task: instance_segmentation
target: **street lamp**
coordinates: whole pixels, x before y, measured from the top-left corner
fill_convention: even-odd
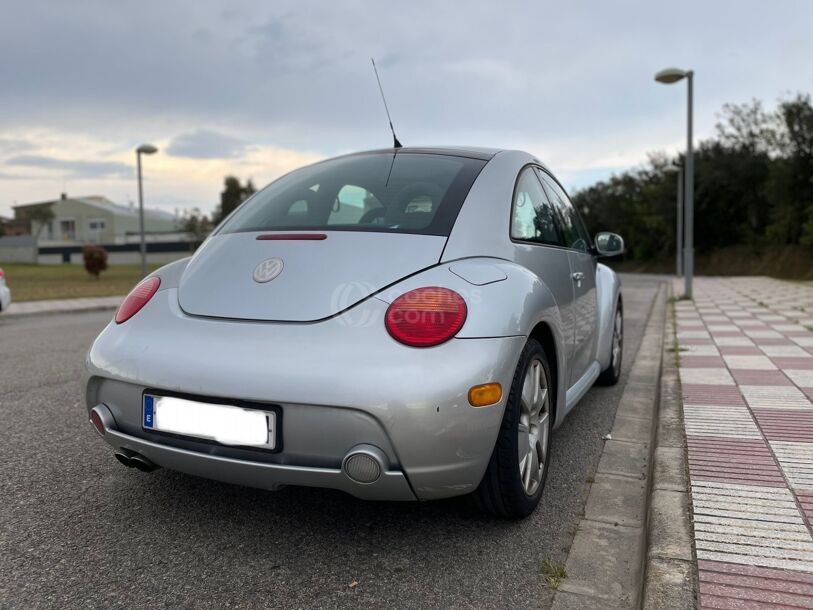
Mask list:
[[[683,276],[683,179],[683,168],[679,165],[670,165],[665,168],[666,173],[677,175],[676,221],[676,273],[677,277]]]
[[[155,153],[159,150],[154,146],[150,144],[143,144],[136,149],[139,208],[140,244],[141,272],[141,276],[145,278],[147,271],[145,233],[143,197],[141,154],[150,155]]]
[[[693,161],[692,126],[693,104],[693,79],[694,73],[691,69],[687,71],[675,68],[666,68],[655,75],[655,81],[665,84],[673,84],[685,78],[687,79],[687,151],[684,169],[685,191],[685,246],[683,251],[685,280],[684,297],[692,299],[692,285],[694,266],[693,233],[694,224],[693,195],[693,184],[694,180]]]

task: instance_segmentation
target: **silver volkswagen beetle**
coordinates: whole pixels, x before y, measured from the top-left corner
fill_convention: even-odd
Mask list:
[[[255,194],[222,223],[192,257],[162,267],[135,287],[87,353],[86,401],[92,423],[124,465],[149,472],[159,466],[223,481],[269,489],[298,485],[335,488],[368,500],[429,500],[472,493],[487,512],[510,518],[528,516],[540,501],[550,461],[551,433],[594,383],[614,384],[620,376],[623,332],[619,277],[596,259],[623,252],[623,239],[609,232],[591,238],[561,185],[538,159],[524,152],[473,148],[400,148],[346,155],[296,170]]]

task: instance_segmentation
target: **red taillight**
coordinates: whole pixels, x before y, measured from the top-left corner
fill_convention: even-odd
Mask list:
[[[454,291],[440,287],[427,287],[413,290],[402,295],[392,302],[386,313],[385,324],[388,331],[393,338],[400,342],[413,347],[426,347],[438,345],[452,338],[464,324],[467,313],[467,307],[462,297]]]
[[[307,233],[284,233],[282,234],[265,234],[257,236],[256,240],[268,241],[291,240],[295,240],[299,241],[303,240],[310,241],[318,241],[327,239],[327,234]]]
[[[4,278],[5,274],[2,268],[0,268],[0,279]]]
[[[160,285],[160,278],[156,277],[151,277],[138,284],[127,296],[120,306],[116,314],[115,319],[116,323],[120,324],[128,320],[141,310],[149,301],[157,291]]]

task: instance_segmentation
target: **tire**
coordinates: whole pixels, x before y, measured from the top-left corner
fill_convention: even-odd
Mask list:
[[[609,366],[599,376],[596,381],[597,385],[610,386],[616,385],[620,378],[622,369],[623,347],[623,310],[620,301],[614,313],[613,334],[611,341],[611,356]]]
[[[484,476],[475,494],[477,502],[481,509],[490,514],[509,519],[521,519],[531,514],[538,504],[542,495],[549,467],[555,391],[546,353],[538,341],[530,338],[524,348],[514,375],[498,437]],[[535,385],[540,389],[534,400],[532,390]],[[534,379],[537,374],[539,382],[535,384]],[[520,457],[519,452],[525,453],[524,459]]]

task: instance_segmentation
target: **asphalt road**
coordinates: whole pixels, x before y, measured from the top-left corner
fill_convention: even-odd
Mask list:
[[[593,388],[553,437],[553,455],[546,491],[539,509],[528,520],[512,523],[481,517],[462,499],[430,503],[367,503],[335,491],[299,488],[268,492],[208,481],[163,470],[148,474],[122,467],[87,422],[80,383],[84,355],[93,338],[112,316],[107,312],[0,320],[0,608],[129,607],[405,607],[424,608],[545,607],[551,599],[540,572],[543,559],[565,560],[589,482],[599,461],[603,436],[609,430],[660,279],[628,275],[624,279],[625,315],[624,377],[616,388]]]

